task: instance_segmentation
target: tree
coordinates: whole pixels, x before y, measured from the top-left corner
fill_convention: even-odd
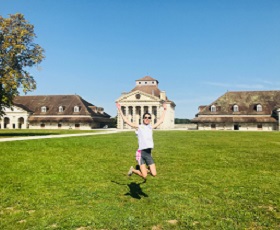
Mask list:
[[[187,119],[175,118],[175,124],[188,124],[192,123],[190,119]]]
[[[22,14],[14,14],[7,18],[0,17],[0,117],[5,114],[3,110],[12,106],[12,102],[15,96],[20,94],[18,90],[21,86],[24,93],[31,91],[36,89],[36,82],[33,77],[28,71],[28,69],[40,63],[45,58],[44,53],[44,49],[37,44],[36,45],[33,41],[36,36],[34,32],[34,26],[28,23]]]

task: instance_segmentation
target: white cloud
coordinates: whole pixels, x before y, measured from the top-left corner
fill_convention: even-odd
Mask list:
[[[247,89],[261,89],[266,88],[262,85],[260,84],[237,84],[232,86],[236,88]]]
[[[240,89],[263,89],[265,88],[264,85],[260,84],[232,84],[228,83],[214,82],[203,82],[203,84],[204,84],[212,86],[216,86],[226,88],[229,90]]]
[[[264,84],[271,86],[275,86],[273,87],[277,86],[280,86],[280,82],[276,82],[267,80],[257,79],[256,81],[261,83]]]

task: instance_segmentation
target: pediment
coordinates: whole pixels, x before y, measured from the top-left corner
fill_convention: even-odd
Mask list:
[[[25,113],[29,112],[17,106],[13,106],[10,108],[4,108],[4,112],[7,113],[22,113],[27,112]]]
[[[126,94],[123,95],[116,100],[119,102],[129,102],[133,101],[138,102],[156,101],[160,101],[160,99],[158,97],[145,93],[141,91],[137,90],[137,91],[130,92]]]

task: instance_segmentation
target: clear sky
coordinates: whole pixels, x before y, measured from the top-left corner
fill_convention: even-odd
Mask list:
[[[9,14],[22,13],[29,22],[34,25],[37,36],[35,42],[42,46],[45,50],[46,59],[41,64],[39,69],[33,67],[32,71],[37,82],[37,90],[27,95],[37,95],[77,94],[94,105],[104,107],[105,111],[112,116],[116,116],[115,100],[119,98],[122,92],[128,92],[134,88],[136,80],[148,75],[159,81],[159,89],[165,90],[169,99],[176,103],[175,118],[194,118],[199,105],[207,105],[228,91],[269,90],[280,90],[280,0],[142,0],[6,0],[0,0],[0,15],[7,18]]]

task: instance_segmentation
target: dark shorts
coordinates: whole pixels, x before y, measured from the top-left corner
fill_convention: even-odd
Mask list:
[[[148,148],[150,149],[145,149],[141,150],[141,156],[140,165],[145,164],[149,166],[150,165],[154,164],[154,161],[151,155],[151,150],[153,149]]]

